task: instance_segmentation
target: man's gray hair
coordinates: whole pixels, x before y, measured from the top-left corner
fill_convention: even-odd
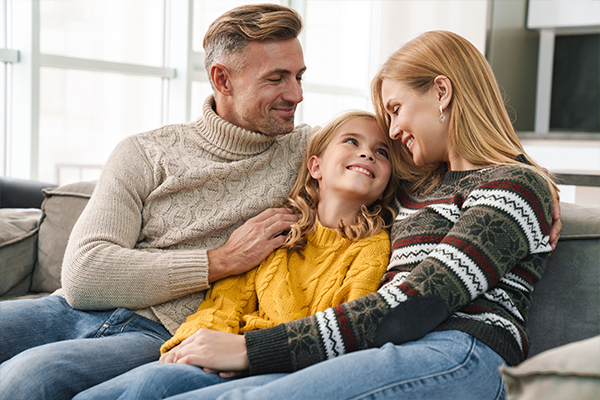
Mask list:
[[[302,21],[300,15],[291,8],[274,4],[254,4],[237,7],[225,13],[216,19],[210,26],[204,38],[203,45],[205,53],[204,63],[211,85],[213,85],[210,75],[210,69],[219,57],[238,54],[243,51],[251,41],[286,40],[297,38],[302,28]],[[240,65],[231,65],[232,68],[241,68]]]

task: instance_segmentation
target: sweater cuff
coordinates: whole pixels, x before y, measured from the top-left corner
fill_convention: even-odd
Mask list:
[[[273,373],[288,373],[294,371],[292,363],[286,330],[284,323],[271,328],[249,331],[244,334],[249,362],[250,367],[249,370],[250,375],[255,375]]]
[[[179,250],[173,251],[170,255],[170,282],[171,292],[175,297],[179,297],[202,290],[209,288],[208,275],[208,259],[206,250]]]

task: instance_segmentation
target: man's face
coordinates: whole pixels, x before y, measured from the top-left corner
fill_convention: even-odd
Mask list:
[[[261,132],[266,135],[273,136],[285,134],[291,132],[294,127],[294,116],[297,104],[303,100],[301,80],[306,69],[304,62],[302,48],[297,38],[283,41],[252,41],[242,53],[243,69],[232,76],[232,89],[233,110],[228,119],[231,123],[251,131]]]

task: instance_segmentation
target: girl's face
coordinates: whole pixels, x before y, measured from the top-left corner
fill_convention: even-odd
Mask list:
[[[422,94],[410,88],[403,83],[385,78],[382,83],[382,97],[385,108],[391,118],[389,136],[395,140],[400,139],[412,154],[414,162],[417,166],[449,160],[449,146],[448,123],[440,123],[439,119],[440,115],[438,98],[434,87],[430,90]],[[448,109],[444,112],[448,114]],[[446,114],[446,119],[450,118]]]
[[[321,156],[313,156],[309,161],[308,166],[312,177],[318,181],[320,193],[323,197],[333,194],[340,194],[351,200],[368,206],[380,198],[388,184],[391,175],[390,150],[387,144],[385,135],[379,128],[376,122],[370,118],[358,117],[345,122],[338,128],[330,142]]]

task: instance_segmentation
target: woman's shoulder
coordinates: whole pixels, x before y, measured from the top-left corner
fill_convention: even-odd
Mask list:
[[[536,185],[543,182],[546,186],[547,185],[546,181],[541,172],[529,165],[525,164],[503,164],[480,169],[476,175],[480,181],[484,182],[499,181],[513,182],[517,183],[518,182],[524,184],[532,183]]]
[[[484,191],[489,192],[494,192],[493,196],[518,196],[531,201],[535,200],[544,203],[551,201],[551,192],[548,182],[542,174],[543,173],[528,165],[524,164],[506,164],[487,168],[482,170],[478,180],[478,183],[474,189],[478,192]]]

